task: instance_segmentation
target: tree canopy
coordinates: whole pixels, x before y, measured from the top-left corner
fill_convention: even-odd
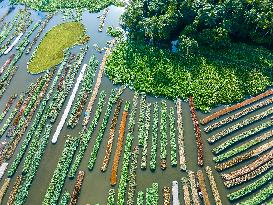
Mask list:
[[[122,17],[123,24],[124,28],[128,31],[131,38],[144,39],[154,42],[161,41],[170,41],[177,38],[181,34],[195,39],[201,42],[205,42],[211,45],[222,45],[226,46],[229,42],[229,40],[233,40],[265,45],[272,46],[273,42],[273,0],[131,0],[128,5],[126,10]]]

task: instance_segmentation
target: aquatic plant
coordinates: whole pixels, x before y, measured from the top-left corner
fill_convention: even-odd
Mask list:
[[[56,26],[51,29],[45,36],[34,53],[28,65],[28,71],[33,74],[36,74],[42,72],[59,64],[63,59],[65,50],[77,44],[82,44],[86,39],[84,26],[78,22],[70,22],[68,23],[64,23]]]

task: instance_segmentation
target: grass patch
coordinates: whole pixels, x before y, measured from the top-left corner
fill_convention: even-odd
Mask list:
[[[49,32],[48,31],[38,47],[36,51],[33,55],[28,66],[28,71],[33,74],[35,74],[46,71],[50,68],[55,66],[62,62],[64,55],[65,50],[75,45],[79,44],[83,44],[88,38],[85,31],[84,25],[78,22],[71,22],[65,23],[53,27]]]
[[[273,83],[272,71],[273,65],[273,57],[272,52],[261,47],[252,46],[241,43],[234,43],[230,48],[214,50],[212,48],[204,47],[199,48],[199,54],[189,57],[178,55],[167,50],[154,47],[137,42],[121,42],[116,47],[109,58],[108,57],[106,72],[110,79],[116,84],[120,83],[132,86],[135,90],[142,91],[157,96],[164,96],[171,99],[175,99],[179,97],[186,99],[190,96],[193,96],[197,108],[203,111],[207,111],[214,106],[221,104],[229,104],[241,100],[247,96],[256,94],[264,90]]]

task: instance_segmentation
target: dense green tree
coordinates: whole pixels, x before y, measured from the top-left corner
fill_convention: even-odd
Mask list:
[[[215,46],[228,46],[230,39],[235,40],[252,42],[272,46],[273,44],[273,0],[182,0],[132,0],[129,4],[122,18],[124,28],[128,31],[131,38],[144,39],[153,41],[170,41],[176,38],[181,31],[183,35],[192,37],[199,41]]]

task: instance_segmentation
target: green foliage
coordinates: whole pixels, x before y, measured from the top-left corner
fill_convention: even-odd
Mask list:
[[[107,204],[108,205],[114,205],[115,203],[115,189],[110,189],[108,193]]]
[[[65,23],[58,25],[54,27],[47,33],[35,52],[32,57],[28,66],[28,71],[31,73],[36,74],[44,71],[61,63],[64,58],[64,54],[65,50],[77,44],[80,44],[87,40],[87,36],[85,36],[85,29],[82,23],[76,22],[68,22],[70,23]]]
[[[227,196],[230,201],[238,200],[240,198],[255,191],[260,189],[261,187],[269,182],[273,179],[273,170],[271,170],[260,178],[247,186],[244,187],[234,192],[233,192]]]
[[[50,11],[55,11],[61,9],[73,9],[78,8],[76,9],[86,8],[91,12],[96,12],[101,10],[112,4],[119,6],[124,6],[123,1],[119,0],[99,0],[101,1],[93,0],[77,0],[79,1],[69,0],[64,1],[54,0],[49,1],[47,0],[36,1],[30,0],[10,0],[11,4],[24,4],[29,7],[30,7],[35,10],[40,10],[49,12]]]
[[[124,30],[122,28],[118,27],[115,28],[111,26],[107,27],[107,34],[113,37],[118,38],[123,38],[125,35]]]
[[[131,37],[138,38],[144,38],[142,37],[148,38],[152,40],[167,40],[171,38],[171,34],[176,30],[179,23],[181,17],[181,13],[179,11],[179,4],[177,0],[171,0],[166,2],[158,0],[151,1],[147,1],[137,0],[135,1],[131,1],[128,6],[126,12],[122,15],[122,20],[125,26],[131,33]]]
[[[229,44],[230,36],[232,39],[247,40],[261,44],[272,45],[273,41],[273,2],[270,0],[235,0],[213,1],[203,1],[195,0],[189,1],[171,0],[167,1],[161,0],[151,0],[149,1],[138,0],[131,1],[128,7],[122,17],[124,27],[129,31],[132,38],[144,38],[159,41],[171,41],[175,36],[181,32],[189,37],[191,36],[208,44],[220,46]]]
[[[191,54],[197,53],[198,51],[198,42],[194,39],[185,35],[184,36],[183,34],[179,36],[178,45],[178,53],[181,54],[186,54],[187,56]]]
[[[231,43],[231,47],[224,49],[216,49],[208,47],[200,46],[197,54],[193,56],[179,55],[173,53],[166,49],[162,49],[139,42],[131,41],[119,43],[108,58],[106,72],[110,79],[116,84],[123,83],[131,86],[138,91],[143,91],[158,96],[163,96],[174,99],[178,97],[186,99],[190,96],[194,96],[196,108],[206,111],[212,107],[221,104],[227,104],[242,100],[245,96],[254,95],[264,90],[272,84],[273,55],[269,50],[241,43]]]

